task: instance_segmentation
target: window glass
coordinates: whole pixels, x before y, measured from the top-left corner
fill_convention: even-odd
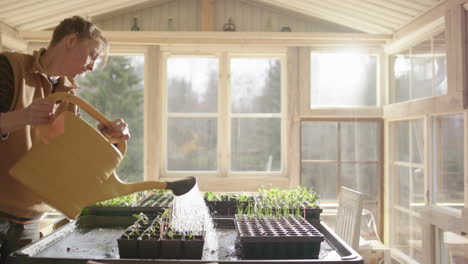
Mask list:
[[[439,246],[435,247],[439,250],[439,263],[449,264],[468,263],[468,238],[465,236],[461,236],[457,234],[439,229],[438,228],[437,233],[439,240]]]
[[[168,113],[210,113],[217,112],[218,88],[218,58],[186,58],[172,57],[167,59],[167,91]]]
[[[366,195],[366,199],[377,201],[378,199],[379,189],[375,187],[379,185],[379,169],[378,164],[361,164],[358,163],[354,164],[341,164],[342,185],[351,189],[361,192]]]
[[[409,215],[406,213],[400,212],[402,211],[395,210],[394,212],[395,222],[394,226],[396,227],[394,233],[395,238],[394,245],[393,247],[401,251],[407,255],[409,256],[410,254],[410,248],[409,244],[411,232],[410,219]]]
[[[378,124],[374,122],[342,122],[340,128],[340,138],[342,146],[341,157],[341,161],[378,161],[379,155],[378,151],[380,145],[378,132],[379,134]]]
[[[410,100],[410,79],[411,63],[409,54],[409,50],[404,52],[391,56],[391,60],[393,68],[392,67],[393,77],[392,88],[393,94],[391,102],[394,103],[406,101]]]
[[[120,164],[116,171],[121,180],[128,182],[142,181],[144,177],[143,163],[144,159],[143,141],[144,107],[144,56],[109,56],[107,64],[103,69],[87,73],[77,78],[77,84],[82,88],[77,91],[79,96],[89,103],[111,120],[119,118],[123,118],[128,124],[131,136],[127,146],[125,157]],[[84,119],[89,123],[96,127],[98,122],[81,110]]]
[[[430,39],[417,45],[412,48],[411,60],[412,66],[412,94],[411,98],[414,99],[426,97],[429,97],[433,95],[432,88],[432,82],[433,78],[432,73],[432,60],[431,41]]]
[[[336,122],[304,122],[301,126],[301,160],[328,160],[337,161],[338,157],[337,138],[338,131]]]
[[[166,59],[167,111],[166,171],[173,172],[193,171],[198,172],[214,172],[218,170],[218,120],[217,116],[218,108],[218,90],[219,62],[217,58],[205,57],[170,57]]]
[[[422,119],[418,120],[414,120],[410,122],[411,124],[411,156],[411,160],[413,163],[417,163],[421,164],[423,163],[424,155],[424,136],[423,138],[424,132],[424,123]]]
[[[424,170],[421,168],[412,168],[411,171],[411,181],[412,179],[411,186],[411,205],[410,209],[414,212],[420,213],[424,207],[425,206],[424,193]]]
[[[311,96],[310,100],[311,104],[311,108],[316,107],[352,107],[377,106],[378,72],[378,59],[375,55],[327,53],[311,53]]]
[[[395,228],[395,236],[394,247],[413,259],[417,263],[423,263],[424,257],[423,253],[422,240],[422,231],[421,220],[415,217],[410,216],[407,212],[396,211],[395,216],[395,226],[399,228]]]
[[[322,203],[334,204],[338,202],[338,193],[341,185],[365,193],[364,210],[368,216],[368,220],[378,220],[380,216],[378,215],[380,203],[380,142],[380,122],[372,121],[302,121],[301,126],[301,185],[314,188],[319,194]],[[363,225],[364,235],[376,233]],[[378,213],[373,215],[370,213]]]
[[[407,162],[409,161],[409,146],[410,148],[409,141],[409,121],[402,121],[395,124],[397,136],[396,141],[397,145],[396,146],[396,161]]]
[[[281,118],[233,118],[231,126],[231,151],[232,171],[275,171],[277,172],[281,170]]]
[[[281,60],[277,58],[230,58],[230,127],[230,151],[231,163],[230,170],[234,172],[247,172],[251,171],[264,172],[281,172],[281,145],[282,139],[281,110]]]
[[[230,70],[231,111],[234,113],[281,113],[281,64],[279,59],[263,59],[241,58],[231,59]]]
[[[323,202],[331,201],[333,202],[337,201],[338,189],[337,183],[338,181],[337,164],[313,164],[301,163],[301,185],[311,187],[320,195],[320,201]]]
[[[169,117],[168,122],[167,160],[167,169],[170,171],[213,171],[217,170],[217,118],[199,118]]]
[[[435,203],[439,205],[460,209],[464,207],[464,121],[463,114],[455,114],[445,116],[435,117],[433,122],[434,140],[434,173]]]
[[[424,187],[425,183],[424,160],[424,119],[416,119],[418,120],[400,121],[395,121],[390,124],[390,145],[397,143],[395,155],[396,157],[391,166],[390,170],[394,174],[390,176],[394,184],[392,207],[390,212],[392,221],[391,228],[391,233],[393,237],[393,247],[399,250],[417,262],[422,263],[424,259],[422,247],[422,232],[420,214],[425,205]]]
[[[434,66],[434,84],[436,92],[436,95],[442,95],[447,94],[448,89],[447,84],[447,74],[446,53],[446,49],[445,32],[442,32],[434,37],[433,42]]]
[[[280,57],[261,58],[241,57],[235,54],[224,53],[224,55],[190,56],[168,56],[166,62],[166,127],[165,164],[167,173],[188,172],[214,175],[218,172],[236,173],[257,172],[270,172],[278,175],[282,170],[282,97],[282,66]],[[220,65],[229,64],[228,72],[220,72]],[[220,80],[219,76],[229,76]],[[220,106],[218,102],[228,102]],[[218,160],[225,157],[229,160]]]
[[[442,32],[402,52],[394,54],[390,56],[390,102],[393,103],[403,102],[416,99],[447,94],[447,74],[446,49],[445,32]]]
[[[395,204],[404,208],[409,209],[410,191],[410,172],[409,168],[400,166],[395,166],[395,173],[397,173],[397,175],[395,175],[396,182],[395,186],[396,188],[394,198],[395,196]]]
[[[424,263],[425,256],[424,255],[423,244],[422,235],[423,237],[422,228],[422,223],[423,221],[418,217],[411,217],[410,232],[410,238],[408,242],[409,246],[411,250],[410,256],[415,260],[420,263]]]

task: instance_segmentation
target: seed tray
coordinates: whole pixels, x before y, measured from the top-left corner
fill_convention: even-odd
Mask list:
[[[314,227],[304,219],[301,217],[292,216],[288,217],[281,216],[280,218],[256,217],[250,217],[246,215],[240,216],[236,215],[235,219],[236,227],[240,237],[240,242],[315,242],[320,243],[324,240],[324,236]]]
[[[261,217],[244,215],[240,216],[236,215],[235,220],[236,226],[240,239],[240,247],[243,259],[317,259],[319,255],[321,242],[324,240],[324,236],[314,227],[303,218],[299,216],[279,217]]]
[[[94,205],[86,207],[82,212],[82,216],[92,215],[101,216],[130,216],[134,214],[138,214],[142,212],[146,214],[156,214],[161,213],[167,208],[171,206],[173,201],[173,194],[169,194],[153,194],[146,198],[142,200],[135,206],[100,206]]]
[[[249,203],[250,203],[258,207],[262,208],[262,202],[257,196],[253,196],[247,201],[239,201],[234,198],[230,197],[223,197],[223,201],[208,201],[205,197],[205,202],[210,211],[211,215],[218,217],[234,217],[238,212],[238,207],[241,206],[244,210]],[[313,224],[318,224],[320,221],[320,215],[323,210],[318,207],[312,207],[305,203],[300,210],[299,214],[305,218],[305,219]],[[288,209],[288,213],[292,215],[297,213],[295,209]],[[277,210],[281,210],[280,214],[283,214],[284,209],[272,209],[273,214],[275,214]]]
[[[160,263],[176,263],[180,264],[189,263],[237,263],[241,264],[248,263],[310,263],[333,264],[344,263],[363,264],[362,257],[340,239],[327,225],[322,222],[315,226],[324,236],[325,240],[321,244],[319,259],[297,259],[269,260],[265,259],[249,260],[240,259],[239,252],[235,245],[238,238],[233,218],[213,218],[216,228],[215,236],[218,240],[219,248],[214,252],[208,252],[205,247],[202,260],[176,259],[146,259],[120,258],[118,249],[117,240],[123,233],[126,227],[134,222],[136,218],[129,216],[94,216],[90,215],[80,217],[41,239],[16,251],[10,255],[8,260],[9,264],[44,264],[48,263],[61,264],[84,264],[88,259],[109,264],[135,264],[144,262],[145,264]],[[206,245],[209,240],[204,240]]]
[[[145,225],[140,225],[136,230],[128,227],[122,235],[117,239],[120,258],[161,259],[178,259],[182,257],[184,259],[202,259],[204,240],[204,236],[200,235],[192,234],[192,236],[186,236],[175,231],[170,237],[165,231],[161,236],[159,225],[168,226],[168,223],[160,224],[161,218],[155,218]],[[139,219],[131,226],[133,227],[141,220]],[[139,235],[132,235],[137,231]]]

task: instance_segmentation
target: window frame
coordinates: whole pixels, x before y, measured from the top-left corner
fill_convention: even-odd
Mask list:
[[[438,160],[434,160],[434,156],[436,149],[436,142],[440,149],[441,144],[439,140],[436,141],[435,134],[435,129],[434,124],[437,118],[446,116],[461,115],[463,116],[464,130],[463,134],[464,136],[464,145],[467,145],[466,141],[467,129],[466,111],[464,112],[459,112],[447,113],[435,114],[431,115],[428,121],[429,134],[429,139],[431,143],[429,147],[429,163],[434,165],[430,166],[431,176],[428,185],[430,196],[428,197],[429,201],[429,205],[433,210],[455,216],[460,217],[463,210],[441,205],[436,203],[435,199],[437,190],[435,185],[435,181],[437,181],[438,177],[436,174],[437,172],[435,164],[441,162]],[[464,155],[463,160],[466,160],[466,149],[463,154]],[[467,169],[465,164],[464,169],[464,175],[466,170]],[[467,190],[464,190],[465,194],[463,195],[466,197]]]
[[[380,172],[379,179],[380,183],[379,187],[377,200],[364,200],[363,205],[375,204],[377,206],[378,218],[378,229],[379,235],[381,238],[384,231],[384,173],[385,169],[384,138],[384,120],[380,118],[317,118],[307,117],[309,118],[301,118],[300,126],[306,122],[334,122],[338,123],[337,129],[338,131],[337,136],[337,140],[340,144],[340,128],[339,123],[368,122],[376,123],[379,129],[379,160],[376,162],[379,167],[378,171]],[[339,188],[341,185],[341,168],[340,164],[363,164],[374,163],[369,161],[359,162],[340,162],[340,155],[338,154],[336,163],[337,165],[337,189],[338,191],[336,201],[321,202],[320,206],[328,211],[338,208],[339,196]],[[301,168],[303,163],[310,164],[335,164],[334,162],[324,162],[309,160],[304,160],[300,157],[300,166]],[[301,181],[302,176],[302,171],[299,177]],[[336,148],[341,149],[339,143]],[[299,154],[300,153],[302,144],[300,144]],[[300,129],[301,137],[302,139],[302,129]]]
[[[162,178],[170,179],[171,178],[192,175],[209,181],[218,178],[228,178],[239,179],[243,178],[260,179],[265,177],[282,178],[288,178],[287,171],[287,149],[286,143],[288,131],[286,131],[287,117],[287,97],[286,88],[287,84],[286,67],[286,54],[281,52],[267,52],[261,53],[245,51],[184,51],[180,52],[176,51],[163,51],[161,55],[161,76],[160,81],[162,93],[162,104],[161,108],[162,114],[162,143],[160,149],[161,156],[159,158],[161,165],[159,171]],[[202,172],[198,171],[181,171],[179,172],[167,170],[167,123],[169,115],[167,111],[167,78],[166,74],[167,68],[167,59],[171,57],[214,57],[219,59],[218,105],[217,114],[210,113],[205,116],[217,116],[217,130],[218,166],[217,171]],[[230,58],[276,58],[280,60],[281,66],[281,112],[278,114],[232,114],[230,104]],[[231,128],[231,119],[234,115],[235,117],[250,116],[256,116],[263,117],[268,116],[281,118],[281,170],[278,172],[231,172],[230,152],[231,138],[230,132]],[[171,114],[171,116],[176,116],[179,114]],[[201,116],[206,114],[196,114]]]
[[[388,55],[388,104],[398,104],[411,102],[421,100],[425,100],[436,97],[440,97],[447,96],[449,93],[447,84],[447,93],[443,94],[437,95],[436,87],[434,83],[435,75],[435,58],[442,53],[434,53],[434,38],[442,33],[446,34],[445,35],[446,48],[445,52],[447,81],[448,79],[448,57],[447,30],[444,28],[440,29],[438,28],[430,34],[424,38],[420,38],[417,42],[415,42],[410,45],[404,46],[398,49],[392,50]],[[423,97],[413,98],[414,94],[413,89],[413,60],[414,62],[413,49],[420,44],[425,42],[429,40],[431,44],[430,51],[432,63],[431,70],[431,96]],[[400,54],[406,54],[406,51],[409,58],[410,63],[409,76],[409,100],[396,102],[395,78],[394,77],[394,59],[395,55]]]
[[[393,253],[404,259],[413,261],[411,254],[414,248],[410,247],[410,256],[395,247],[396,229],[396,211],[409,216],[410,226],[414,219],[420,218],[420,222],[418,223],[421,227],[421,232],[423,236],[427,234],[423,219],[423,215],[397,205],[395,201],[395,194],[397,186],[395,172],[398,167],[404,167],[409,169],[409,180],[411,180],[412,168],[424,168],[424,207],[427,207],[428,202],[426,193],[427,187],[427,182],[429,177],[427,167],[428,163],[427,156],[428,141],[427,143],[427,116],[416,116],[411,118],[393,119],[388,121],[389,128],[389,133],[388,137],[389,143],[389,151],[388,164],[390,181],[388,186],[389,192],[389,204],[388,223],[390,236],[388,237],[389,243]],[[410,122],[415,120],[423,120],[423,126],[424,146],[423,155],[423,164],[413,163],[411,162],[412,144],[412,128],[410,123],[408,132],[409,148],[409,162],[396,161],[396,155],[397,151],[396,147],[395,135],[397,135],[395,124],[399,122],[406,121]],[[427,241],[422,238],[423,243],[422,248],[423,253],[425,250]]]

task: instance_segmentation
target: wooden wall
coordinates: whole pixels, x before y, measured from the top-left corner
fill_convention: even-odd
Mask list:
[[[260,4],[239,0],[217,0],[213,2],[213,18],[215,31],[222,31],[223,26],[231,17],[236,27],[237,31],[256,32],[267,31],[278,31],[285,26],[289,26],[293,32],[338,32],[349,33],[358,31],[323,20],[309,17],[293,12],[277,9]],[[147,31],[166,31],[168,28],[168,17],[172,18],[174,27],[176,31],[200,31],[201,27],[202,0],[172,0],[170,1],[160,1],[151,6],[144,6],[123,12],[122,11],[102,17],[93,18],[94,22],[104,30],[130,30],[133,24],[133,19],[137,17],[140,30]]]
[[[137,17],[140,30],[145,31],[166,31],[168,24],[168,18],[172,18],[174,27],[177,31],[197,31],[200,27],[200,19],[201,1],[197,0],[174,0],[170,1],[164,1],[151,6],[145,6],[135,10],[129,10],[124,13],[120,12],[115,14],[114,16],[108,15],[104,18],[93,18],[94,22],[101,28],[105,30],[109,30],[113,31],[118,30],[130,30],[133,24],[133,19]]]

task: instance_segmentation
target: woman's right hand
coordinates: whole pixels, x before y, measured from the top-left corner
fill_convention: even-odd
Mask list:
[[[51,119],[55,112],[55,101],[47,98],[37,99],[33,101],[30,105],[23,110],[25,118],[26,123],[30,125],[34,125],[48,123]]]

